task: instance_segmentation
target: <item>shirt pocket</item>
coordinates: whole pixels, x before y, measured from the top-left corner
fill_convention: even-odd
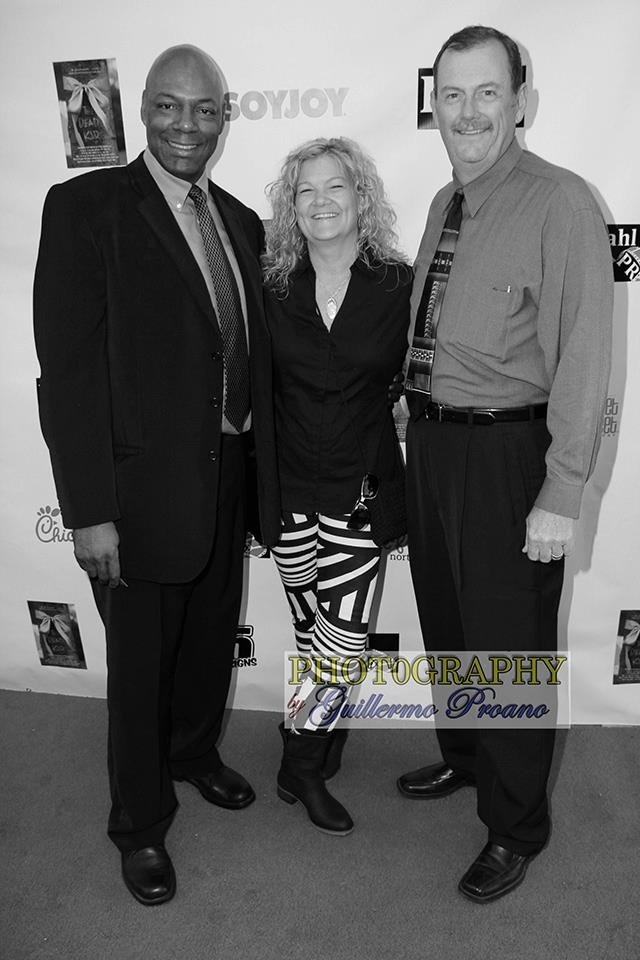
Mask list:
[[[475,352],[504,360],[508,350],[510,318],[513,314],[515,296],[512,285],[508,281],[484,279],[473,283],[473,289],[465,293],[461,300],[455,332],[455,339],[463,347],[471,348]]]

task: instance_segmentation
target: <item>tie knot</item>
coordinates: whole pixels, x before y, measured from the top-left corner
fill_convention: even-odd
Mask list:
[[[206,201],[204,191],[197,185],[193,184],[189,191],[188,196],[193,202],[196,207],[201,206],[204,202],[206,205]]]
[[[448,229],[459,231],[462,217],[462,202],[464,198],[464,194],[462,190],[456,190],[450,202],[447,212],[445,227]]]

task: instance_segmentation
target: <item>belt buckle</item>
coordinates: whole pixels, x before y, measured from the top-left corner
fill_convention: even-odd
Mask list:
[[[492,424],[496,422],[496,418],[494,414],[489,410],[485,410],[473,413],[473,421],[482,425],[488,425]]]

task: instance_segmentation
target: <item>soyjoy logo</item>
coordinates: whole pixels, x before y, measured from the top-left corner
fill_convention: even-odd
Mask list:
[[[310,118],[317,118],[325,115],[331,107],[333,117],[344,116],[343,107],[349,88],[343,87],[337,89],[333,88],[312,88],[302,91],[298,89],[280,90],[250,90],[241,95],[236,92],[228,91],[225,95],[225,119],[231,121],[243,117],[249,120],[263,120],[269,113],[272,120],[293,119],[302,114]]]
[[[417,114],[417,129],[437,129],[435,121],[430,105],[430,94],[433,87],[433,67],[427,68],[418,68]],[[522,83],[526,82],[526,66],[522,65]],[[517,127],[524,127],[524,117],[517,125]]]
[[[237,629],[234,656],[232,663],[232,667],[255,667],[259,664],[255,654],[255,644],[253,639],[254,629],[253,625],[239,625]]]
[[[61,512],[59,508],[52,508],[48,505],[39,508],[35,526],[35,533],[38,540],[44,543],[56,543],[72,541],[72,530],[65,528],[62,521]]]
[[[603,436],[607,436],[611,437],[617,434],[619,422],[618,416],[619,412],[619,403],[615,397],[607,397],[605,404],[605,408],[603,417],[602,432]]]
[[[609,224],[608,229],[613,261],[614,280],[618,282],[630,282],[640,280],[640,225],[613,225]]]

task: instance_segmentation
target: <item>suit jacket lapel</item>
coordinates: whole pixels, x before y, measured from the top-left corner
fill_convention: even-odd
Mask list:
[[[249,329],[251,332],[257,309],[261,310],[262,296],[261,275],[256,260],[256,253],[250,246],[238,215],[213,183],[210,183],[210,189],[226,230],[232,243],[242,278],[247,306],[248,322]]]
[[[164,248],[175,264],[189,291],[210,322],[218,329],[217,320],[205,282],[199,267],[164,197],[153,179],[140,155],[129,167],[132,183],[140,197],[138,209]]]

